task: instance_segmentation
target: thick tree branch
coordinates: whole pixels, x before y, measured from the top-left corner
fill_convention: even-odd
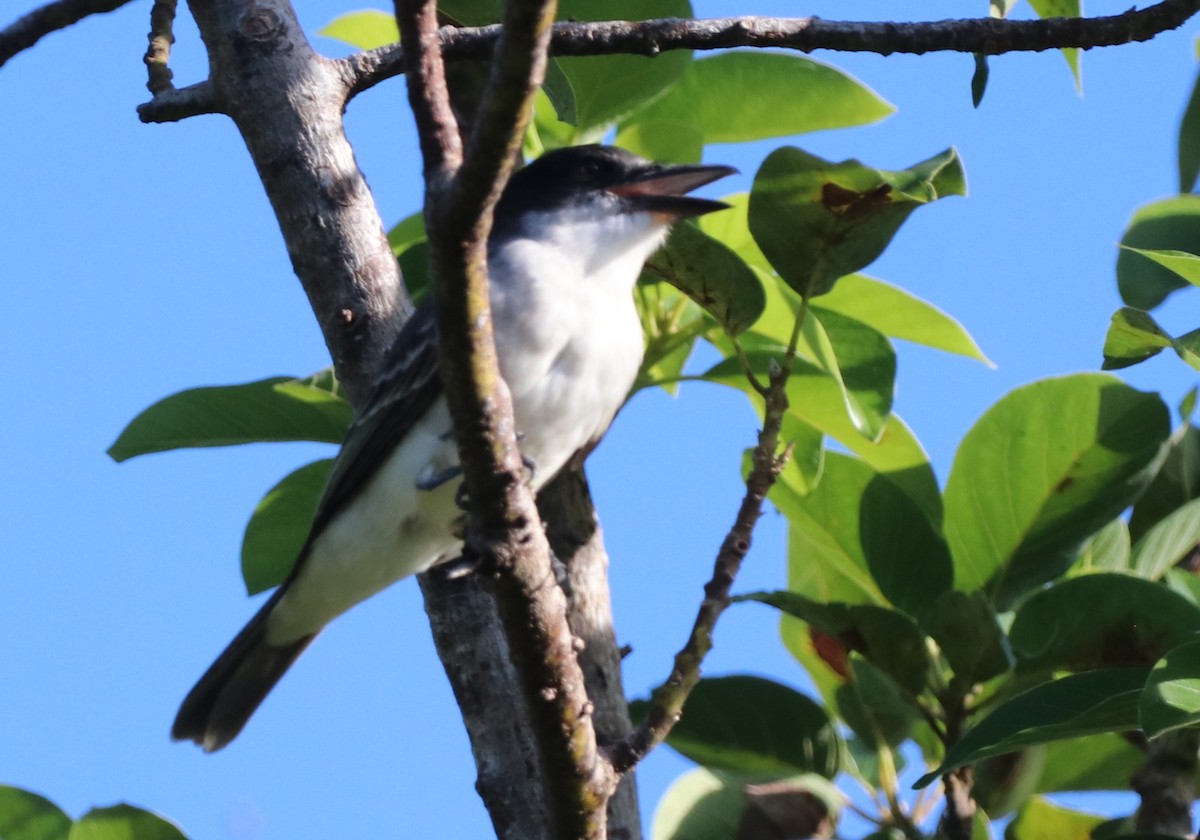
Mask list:
[[[34,45],[44,36],[70,26],[91,15],[110,12],[127,4],[130,0],[57,0],[28,13],[0,31],[0,67],[20,52]]]
[[[1179,27],[1200,9],[1200,0],[1164,0],[1156,5],[1111,16],[1025,20],[983,18],[926,22],[876,22],[830,21],[814,18],[781,18],[751,17],[687,20],[673,19],[554,24],[550,52],[557,56],[588,56],[623,53],[652,56],[669,49],[711,50],[738,47],[777,47],[809,52],[821,49],[854,52],[923,54],[942,50],[993,55],[1018,51],[1034,51],[1070,47],[1089,48],[1149,40],[1159,33]],[[402,49],[396,44],[341,59],[351,96],[403,71]],[[487,59],[500,35],[499,25],[475,28],[444,27],[441,32],[445,60]]]
[[[781,368],[773,372],[765,398],[764,420],[752,458],[752,467],[746,482],[746,490],[734,523],[724,540],[717,556],[711,578],[704,588],[705,595],[686,643],[676,655],[672,672],[666,682],[655,692],[649,713],[639,727],[607,750],[610,759],[618,773],[633,767],[664,740],[681,717],[686,699],[700,679],[702,662],[713,645],[713,633],[718,619],[728,605],[731,589],[751,544],[754,527],[761,515],[764,500],[786,462],[787,454],[779,455],[779,434],[788,403],[785,388],[795,351],[794,338]],[[797,333],[804,313],[797,319]]]
[[[486,93],[461,166],[458,133],[446,86],[434,6],[430,0],[400,0],[397,19],[409,53],[406,59],[411,104],[420,130],[426,177],[426,217],[440,336],[440,368],[455,429],[464,478],[474,503],[465,548],[496,569],[493,587],[513,662],[519,674],[537,741],[542,775],[553,816],[550,837],[602,838],[605,834],[605,805],[616,781],[598,754],[582,673],[575,656],[575,641],[567,621],[565,596],[554,579],[546,538],[523,471],[512,422],[511,399],[499,374],[492,332],[486,261],[492,210],[507,179],[545,64],[554,0],[506,3],[504,32],[497,45]]]
[[[1192,837],[1191,805],[1197,794],[1196,782],[1200,744],[1200,732],[1194,728],[1186,728],[1165,734],[1149,742],[1145,764],[1131,779],[1131,785],[1142,799],[1135,818],[1135,827],[1138,832],[1176,837]]]

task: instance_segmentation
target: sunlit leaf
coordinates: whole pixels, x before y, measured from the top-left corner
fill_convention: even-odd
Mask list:
[[[374,9],[367,9],[348,13],[338,16],[325,26],[318,30],[318,34],[341,41],[362,50],[369,50],[400,41],[400,35],[394,14]]]
[[[0,838],[7,840],[66,840],[72,824],[71,818],[49,800],[33,792],[10,786],[0,785]]]
[[[1029,0],[1030,5],[1042,19],[1058,17],[1078,17],[1082,15],[1081,0]],[[1077,90],[1082,90],[1080,62],[1080,50],[1076,48],[1063,48],[1061,52],[1068,65],[1074,78]]]
[[[945,493],[945,532],[954,558],[955,587],[966,592],[986,586],[1002,606],[1021,594],[1062,574],[1071,564],[1080,545],[1136,499],[1156,473],[1168,434],[1169,412],[1157,395],[1139,392],[1106,374],[1080,374],[1037,382],[1011,392],[990,408],[965,436],[956,455]]]
[[[1136,573],[1143,577],[1155,580],[1194,551],[1200,543],[1200,498],[1183,505],[1150,528],[1134,547],[1131,564]]]
[[[1016,818],[1005,830],[1005,840],[1091,840],[1091,830],[1105,819],[1100,816],[1067,809],[1039,796],[1031,798],[1019,811]]]
[[[109,807],[97,808],[90,811],[73,825],[69,834],[69,840],[186,840],[185,834],[176,826],[159,815],[125,804],[119,804]]]
[[[1127,367],[1141,362],[1158,354],[1162,349],[1172,346],[1171,337],[1164,332],[1149,314],[1142,310],[1130,307],[1123,307],[1112,314],[1103,349],[1103,369],[1112,370]]]
[[[1147,736],[1154,737],[1171,730],[1200,723],[1200,641],[1190,641],[1168,651],[1154,667],[1143,691],[1140,704],[1140,722]]]

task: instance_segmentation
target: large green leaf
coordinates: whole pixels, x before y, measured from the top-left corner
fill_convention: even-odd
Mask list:
[[[783,147],[771,153],[757,172],[750,198],[749,225],[756,241],[779,275],[801,295],[808,297],[828,292],[838,278],[864,268],[880,255],[909,214],[919,206],[945,196],[966,194],[965,177],[957,154],[952,148],[906,170],[895,172],[874,169],[854,160],[832,163],[794,147]]]
[[[6,785],[0,785],[0,837],[4,840],[66,840],[72,824],[71,818],[49,800],[32,792]]]
[[[1153,477],[1169,430],[1168,411],[1157,395],[1140,392],[1104,374],[1080,374],[1040,381],[1013,391],[988,410],[966,435],[956,455],[945,493],[945,531],[954,560],[955,587],[966,592],[987,586],[1002,606],[1029,590],[1062,574],[1070,565],[1080,544],[1134,501]]]
[[[838,773],[841,743],[833,722],[819,704],[791,688],[763,678],[746,676],[701,679],[688,698],[684,714],[668,736],[668,744],[690,759],[709,768],[779,776],[810,772],[832,779]],[[631,703],[631,713],[635,720],[645,716],[649,701]]]
[[[646,270],[670,283],[695,301],[713,316],[726,330],[735,335],[744,331],[760,317],[766,304],[763,288],[756,275],[736,253],[692,224],[683,223],[675,225],[666,244],[647,261]]]
[[[1167,455],[1153,481],[1134,506],[1129,522],[1130,535],[1134,540],[1138,540],[1156,523],[1189,501],[1200,496],[1200,431],[1189,422],[1184,422],[1172,435]]]
[[[580,131],[599,128],[615,123],[667,92],[686,72],[692,59],[690,51],[667,51],[653,58],[632,55],[562,58],[557,60],[574,93],[577,126]],[[608,20],[643,20],[655,18],[691,18],[692,12],[689,0],[561,0],[558,5],[558,19],[585,21]]]
[[[303,441],[342,442],[353,411],[330,375],[323,373],[307,379],[271,378],[241,385],[208,387],[187,390],[158,401],[134,418],[108,450],[110,457],[119,462],[140,455],[182,448],[223,446],[259,442]]]
[[[69,834],[69,840],[186,840],[186,835],[176,826],[159,815],[125,804],[91,810],[73,825]]]
[[[1137,248],[1127,245],[1122,245],[1123,250],[1131,251],[1147,258],[1177,275],[1188,283],[1194,286],[1200,286],[1200,256],[1180,250],[1168,249],[1157,250]]]
[[[1127,731],[1138,727],[1137,709],[1139,698],[1149,673],[1149,669],[1105,669],[1067,676],[1037,686],[1009,700],[997,707],[950,748],[941,766],[918,781],[916,787],[924,787],[945,773],[987,757],[1007,753],[1026,746],[1105,732]]]
[[[1072,567],[1072,571],[1082,573],[1101,571],[1125,571],[1130,568],[1131,544],[1128,528],[1123,518],[1116,518],[1098,531],[1084,543]]]
[[[340,15],[318,30],[317,34],[338,40],[362,50],[369,50],[400,41],[400,35],[394,14],[375,9],[367,9]]]
[[[1164,653],[1200,631],[1200,607],[1165,586],[1126,574],[1099,573],[1070,578],[1033,595],[1018,608],[1008,636],[1022,670],[1091,669],[1099,667],[1125,667],[1154,664]]]
[[[837,377],[841,380],[848,413],[856,427],[869,440],[875,441],[882,432],[891,411],[895,388],[896,360],[894,348],[883,334],[860,321],[837,312],[814,306],[810,310],[810,319],[820,330],[827,341],[836,365]]]
[[[735,837],[804,837],[827,836],[827,831],[836,825],[844,797],[831,782],[812,773],[781,779],[765,779],[759,776],[697,768],[675,780],[660,800],[654,817],[651,837],[655,840],[728,840]]]
[[[920,624],[938,644],[954,672],[957,681],[965,686],[984,681],[1008,671],[1012,665],[1012,655],[1005,635],[999,625],[997,616],[989,601],[981,591],[967,594],[951,589],[930,600],[918,613]]]
[[[742,142],[876,122],[890,115],[895,109],[859,82],[833,67],[804,57],[758,52],[730,52],[694,61],[676,85],[668,93],[648,107],[635,113],[618,134],[618,142],[644,154],[655,152],[653,147],[644,147],[642,139],[662,133],[667,125],[696,132],[701,143]]]
[[[1169,651],[1154,666],[1141,697],[1139,714],[1142,728],[1148,736],[1154,737],[1171,730],[1200,723],[1200,641],[1189,641]]]
[[[1130,777],[1143,763],[1145,754],[1126,738],[1116,733],[1105,733],[1050,744],[1044,747],[1045,758],[1037,788],[1040,792],[1049,793],[1067,791],[1109,790],[1128,790]]]
[[[770,498],[789,519],[789,589],[819,602],[894,604],[912,615],[951,584],[951,566],[947,546],[913,499],[904,490],[860,460],[836,453],[827,453],[822,481],[813,492],[801,497],[777,483]]]
[[[1175,250],[1190,253],[1200,253],[1200,197],[1188,195],[1165,199],[1145,206],[1136,211],[1121,241],[1122,245],[1130,247],[1120,249],[1117,261],[1118,287],[1123,301],[1129,306],[1146,310],[1153,309],[1172,292],[1188,284],[1179,275],[1131,249],[1158,250]]]
[[[900,687],[915,695],[925,690],[932,665],[924,634],[912,619],[900,612],[872,605],[823,604],[790,591],[751,593],[737,597],[734,601],[753,601],[766,604],[805,621],[822,632],[837,639],[847,651],[858,652],[894,679]]]
[[[1103,817],[1072,810],[1060,806],[1043,797],[1032,797],[1018,813],[1016,819],[1009,824],[1005,832],[1005,840],[1091,840],[1091,830],[1103,821]]]
[[[1131,565],[1135,572],[1145,578],[1156,580],[1194,551],[1200,543],[1200,498],[1183,505],[1150,528],[1133,549]]]
[[[1195,186],[1200,170],[1200,76],[1198,76],[1180,125],[1178,147],[1179,193],[1190,193]]]
[[[927,302],[900,288],[876,279],[859,274],[843,276],[830,292],[820,299],[820,309],[835,311],[864,323],[890,337],[973,358],[990,365],[991,363],[964,328],[956,320]]]
[[[325,459],[306,465],[291,473],[274,486],[257,505],[244,533],[241,554],[242,572],[248,594],[252,595],[281,584],[291,571],[309,532],[313,517],[333,464],[333,459]]]

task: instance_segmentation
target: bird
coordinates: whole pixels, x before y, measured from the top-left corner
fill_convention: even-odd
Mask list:
[[[535,493],[579,453],[585,453],[600,440],[630,391],[643,357],[644,339],[632,292],[646,260],[662,245],[673,222],[727,208],[725,203],[686,194],[737,170],[719,165],[656,163],[616,147],[589,144],[550,151],[513,174],[497,202],[487,248],[489,291],[498,364],[511,395],[518,444]],[[349,428],[292,571],[192,688],[180,707],[171,732],[173,740],[192,740],[209,753],[229,745],[294,661],[330,621],[396,581],[457,557],[461,553],[462,485],[451,421],[437,366],[437,329],[431,301],[424,301],[405,322]]]

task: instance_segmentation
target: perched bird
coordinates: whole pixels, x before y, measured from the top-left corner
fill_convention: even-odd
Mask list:
[[[576,453],[595,444],[604,433],[633,385],[643,354],[643,336],[631,293],[645,260],[661,245],[672,221],[725,208],[722,203],[685,194],[735,171],[725,166],[656,164],[614,147],[582,146],[552,151],[513,175],[497,207],[488,247],[490,295],[499,367],[511,393],[516,428],[535,491],[552,478]],[[194,741],[210,752],[228,745],[299,654],[330,620],[401,578],[418,573],[461,552],[457,491],[461,482],[451,422],[437,369],[437,332],[431,306],[419,307],[400,333],[367,400],[351,425],[292,573],[210,667],[184,700],[171,730],[174,739]]]

